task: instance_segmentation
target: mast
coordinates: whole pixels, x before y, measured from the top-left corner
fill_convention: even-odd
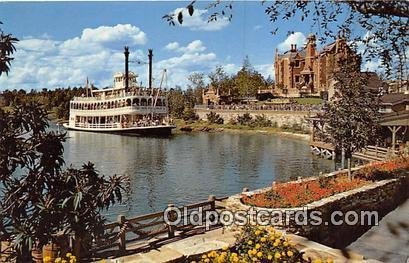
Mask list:
[[[153,53],[152,49],[150,49],[148,50],[149,66],[149,89],[153,88],[152,87],[152,63]]]
[[[128,91],[129,85],[129,67],[128,69],[129,61],[129,47],[127,46],[124,47],[125,63],[125,91]]]
[[[87,76],[86,83],[86,88],[85,86],[86,90],[86,97],[88,97],[88,89],[89,81]]]

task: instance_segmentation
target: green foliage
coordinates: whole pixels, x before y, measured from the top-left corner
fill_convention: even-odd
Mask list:
[[[240,116],[239,114],[237,117],[237,123],[241,125],[251,125],[252,119],[252,115],[251,117],[250,113],[244,113],[244,114]]]
[[[223,124],[224,122],[223,118],[218,114],[215,114],[217,113],[211,111],[208,115],[207,113],[207,121],[211,124]]]
[[[15,106],[24,103],[38,103],[44,106],[46,110],[51,110],[56,107],[58,112],[57,111],[58,118],[64,119],[68,119],[69,111],[69,103],[71,99],[75,96],[79,96],[85,93],[85,89],[81,87],[78,88],[76,87],[73,88],[69,87],[64,89],[60,88],[53,90],[43,89],[40,91],[32,90],[28,93],[23,90],[6,90],[2,92],[3,102],[6,106]]]
[[[188,121],[194,121],[199,119],[199,117],[195,112],[193,108],[185,108],[183,112],[183,120]]]
[[[252,122],[252,126],[257,127],[271,127],[272,125],[272,121],[267,118],[264,114],[260,115],[256,115],[254,121]]]
[[[5,34],[0,28],[0,77],[2,73],[6,73],[7,75],[10,70],[11,62],[14,58],[10,57],[16,50],[15,45],[19,40],[16,38],[11,34]],[[1,21],[0,24],[2,24]]]
[[[265,80],[261,74],[254,70],[249,61],[249,59],[246,55],[246,58],[244,59],[242,69],[233,77],[235,85],[238,90],[238,94],[241,96],[256,96],[257,92],[259,88],[264,88],[267,86]]]
[[[181,118],[183,117],[183,113],[185,106],[185,99],[182,91],[179,87],[179,89],[171,89],[168,93],[168,98],[169,112],[173,117],[177,118]]]
[[[209,74],[208,76],[210,80],[210,84],[214,87],[219,89],[221,95],[222,94],[227,94],[230,92],[231,95],[236,96],[238,93],[237,88],[236,90],[235,84],[233,78],[228,75],[224,70],[222,66],[217,66],[214,71]]]
[[[58,119],[62,119],[67,120],[69,119],[70,103],[69,101],[66,101],[62,103],[56,108],[56,115]]]
[[[335,76],[338,82],[336,86],[337,90],[334,102],[328,104],[325,108],[324,118],[326,119],[328,127],[327,131],[332,139],[332,142],[338,151],[344,148],[346,157],[350,158],[353,152],[363,149],[377,137],[379,117],[379,102],[376,91],[371,90],[366,86],[367,82],[365,75],[363,75],[352,61],[344,61],[341,72]]]
[[[18,255],[26,255],[35,241],[41,246],[54,239],[57,233],[73,234],[81,239],[98,237],[103,231],[104,218],[100,213],[101,209],[106,209],[116,202],[122,200],[122,194],[124,177],[118,176],[105,177],[99,174],[91,163],[86,164],[80,169],[71,168],[63,169],[64,164],[62,143],[65,139],[65,134],[57,134],[48,130],[47,110],[34,103],[27,104],[23,103],[8,113],[0,110],[0,181],[3,194],[0,199],[0,239],[11,241],[16,246]]]
[[[311,31],[319,32],[319,41],[323,43],[331,41],[335,39],[340,31],[344,32],[353,46],[364,45],[363,56],[368,60],[381,58],[381,62],[386,68],[387,75],[400,79],[404,79],[407,75],[407,55],[406,55],[408,43],[407,30],[407,26],[409,22],[409,5],[408,1],[274,1],[269,4],[268,1],[261,1],[265,8],[264,13],[268,16],[270,21],[275,25],[271,32],[274,36],[280,28],[288,28],[282,25],[287,21],[293,22],[298,20],[301,24],[307,19],[316,28]],[[224,5],[224,1],[215,0],[205,7],[209,12],[208,22],[212,22],[222,18],[232,20],[232,5]],[[163,16],[169,24],[175,25],[174,19],[177,15],[180,24],[183,24],[183,15],[181,10],[178,14],[171,14]],[[195,0],[186,7],[189,11],[194,10]],[[363,36],[363,32],[369,32]],[[288,34],[293,33],[289,30]],[[352,28],[351,25],[357,25]]]
[[[191,89],[193,93],[193,96],[195,99],[194,103],[197,104],[201,104],[203,103],[202,98],[202,93],[206,86],[204,78],[205,77],[203,73],[193,73],[188,76],[189,83],[188,85],[188,89]]]

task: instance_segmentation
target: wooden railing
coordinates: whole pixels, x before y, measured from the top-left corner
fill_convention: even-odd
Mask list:
[[[204,228],[205,222],[199,227],[189,223],[187,224],[182,220],[176,225],[170,225],[166,224],[164,216],[164,211],[160,211],[131,218],[127,218],[123,215],[119,215],[116,222],[109,223],[104,226],[105,233],[102,238],[93,241],[91,247],[88,252],[94,255],[101,253],[110,254],[125,254],[129,251],[141,250],[156,247],[157,244],[175,238],[192,235],[198,232],[203,232],[207,230]],[[192,212],[202,210],[203,220],[206,220],[205,213],[209,211],[214,211],[220,207],[220,202],[228,197],[220,198],[216,198],[213,196],[209,196],[209,199],[206,201],[188,205],[183,207],[178,207],[181,212],[180,218],[189,217]],[[176,208],[172,203],[167,206]],[[216,224],[213,228],[217,227]]]

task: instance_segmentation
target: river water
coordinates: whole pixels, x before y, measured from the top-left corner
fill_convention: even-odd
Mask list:
[[[210,194],[221,197],[238,193],[245,187],[255,189],[269,186],[274,181],[280,182],[295,179],[299,176],[306,177],[333,170],[334,163],[312,155],[307,142],[272,134],[252,133],[197,133],[177,135],[167,138],[152,138],[72,131],[67,131],[67,140],[64,144],[64,157],[67,165],[73,165],[79,168],[83,162],[90,161],[94,163],[98,171],[104,175],[121,174],[126,174],[130,176],[131,186],[131,192],[125,196],[126,203],[115,206],[105,212],[109,220],[115,220],[119,213],[129,217],[151,212],[163,210],[168,203],[180,205],[206,200]]]

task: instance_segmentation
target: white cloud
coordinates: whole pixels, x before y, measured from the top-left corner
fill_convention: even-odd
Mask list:
[[[177,42],[170,42],[172,43],[168,43],[165,47],[166,50],[175,50],[179,48],[179,43]]]
[[[181,45],[177,42],[174,42],[168,43],[165,47],[166,50],[171,50],[186,53],[193,53],[202,52],[206,50],[206,48],[201,40],[195,40],[191,42],[186,46],[179,46]]]
[[[129,45],[132,51],[131,58],[140,57],[143,52],[137,49],[139,45],[145,44],[147,40],[146,34],[137,27],[129,24],[124,25],[120,24],[113,26],[103,26],[96,28],[88,28],[83,30],[81,36],[61,41],[52,40],[48,35],[43,38],[25,38],[18,42],[16,46],[17,50],[10,74],[7,76],[3,74],[0,78],[0,90],[18,88],[32,89],[50,88],[82,85],[88,75],[90,80],[95,80],[97,86],[106,86],[112,84],[112,73],[123,67],[123,53],[118,51],[125,45]]]
[[[51,88],[84,85],[87,76],[98,88],[112,85],[112,74],[123,70],[123,54],[122,49],[125,44],[130,45],[131,55],[131,60],[139,59],[146,60],[146,51],[141,51],[140,46],[147,42],[147,35],[133,25],[117,25],[110,27],[106,26],[93,29],[86,29],[77,37],[61,41],[54,40],[48,36],[39,38],[26,38],[18,42],[15,56],[9,76],[4,75],[0,76],[0,90],[9,89],[32,89]],[[158,55],[154,61],[153,68],[154,85],[159,87],[163,69],[167,69],[168,74],[167,82],[161,86],[169,88],[179,85],[183,88],[188,84],[187,77],[193,72],[201,72],[207,75],[218,65],[222,65],[228,74],[234,74],[241,68],[241,64],[234,64],[228,59],[220,59],[215,53],[208,49],[203,41],[198,39],[187,43],[170,42],[163,48],[174,52],[173,56],[160,60]],[[148,76],[148,67],[144,65],[131,64],[132,70],[138,73],[139,77],[138,81],[146,85]],[[253,65],[265,77],[271,74],[271,65]],[[124,30],[114,31],[126,27],[129,31]],[[227,54],[222,54],[224,58]]]
[[[264,78],[268,78],[269,76],[273,79],[274,79],[275,73],[274,69],[274,65],[272,64],[258,64],[260,65],[255,65],[254,68],[257,71],[262,75],[263,75]]]
[[[300,48],[305,44],[306,40],[306,39],[305,35],[301,32],[296,32],[290,35],[289,35],[285,41],[280,43],[278,46],[279,51],[282,52],[289,50],[290,50],[292,44],[296,44],[298,48]]]
[[[84,41],[96,42],[103,43],[107,43],[116,42],[119,40],[125,41],[131,45],[145,44],[147,40],[146,34],[137,27],[129,24],[119,24],[113,27],[105,26],[101,26],[97,28],[93,29],[89,28],[84,29],[81,38]]]
[[[209,14],[207,10],[195,9],[192,16],[189,15],[186,8],[177,8],[173,13],[177,15],[180,11],[183,15],[183,20],[182,27],[186,27],[192,30],[197,31],[217,31],[222,29],[229,25],[230,21],[225,17],[219,18],[215,21],[208,22],[208,18]]]
[[[229,75],[235,74],[236,73],[241,69],[241,65],[239,65],[232,63],[227,63],[229,64],[221,65],[226,73]]]
[[[185,47],[181,47],[177,50],[186,53],[193,53],[202,52],[206,50],[206,47],[204,47],[202,41],[200,40],[194,40]]]

